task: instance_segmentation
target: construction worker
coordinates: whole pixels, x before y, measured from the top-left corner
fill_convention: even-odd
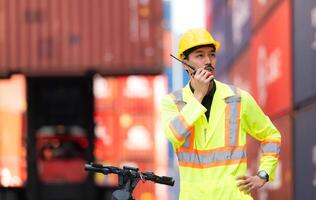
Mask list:
[[[184,68],[190,76],[190,81],[184,88],[167,95],[161,101],[160,113],[165,134],[172,144],[178,159],[180,179],[180,200],[227,200],[252,199],[250,194],[252,190],[262,187],[265,183],[274,179],[279,155],[281,140],[281,135],[250,94],[232,85],[228,85],[214,79],[216,66],[216,54],[221,44],[214,40],[208,31],[202,28],[189,30],[183,34],[179,42],[178,51],[178,57],[183,63]],[[257,174],[247,175],[246,132],[261,142],[261,157]]]

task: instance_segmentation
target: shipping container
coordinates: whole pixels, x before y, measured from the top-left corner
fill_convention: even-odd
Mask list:
[[[155,147],[154,139],[155,127],[155,121],[157,113],[156,102],[161,95],[160,91],[156,91],[157,83],[157,76],[132,76],[112,78],[103,78],[97,75],[94,79],[95,110],[96,132],[96,147],[95,151],[97,159],[103,162],[110,162],[114,163],[121,159],[127,159],[154,160],[153,156]],[[118,151],[112,148],[113,145],[123,151]],[[160,85],[158,88],[164,87]],[[140,143],[141,140],[145,143]]]
[[[122,144],[122,158],[125,160],[134,160],[139,161],[137,160],[145,161],[149,162],[154,160],[155,138],[155,116],[152,114],[123,113],[122,113],[119,118],[120,124],[120,132],[123,137]]]
[[[140,114],[149,114],[153,113],[154,95],[154,82],[155,76],[135,76],[131,75],[133,76],[121,77],[118,78],[118,94],[119,98],[114,101],[116,107],[123,112],[128,112]]]
[[[227,71],[227,75],[226,80],[223,80],[227,83],[235,85],[240,88],[244,90],[245,90],[251,94],[253,94],[254,88],[256,87],[254,78],[253,76],[249,76],[249,74],[253,74],[252,72],[253,68],[251,66],[250,48],[247,48],[240,54],[238,58],[235,59],[233,63],[231,68]]]
[[[252,5],[251,12],[252,14],[251,19],[252,29],[256,31],[258,29],[267,21],[274,11],[279,5],[282,1],[289,1],[287,0],[252,0]]]
[[[227,11],[228,13],[226,6],[225,1],[219,0],[215,0],[213,1],[212,2],[212,27],[210,27],[210,32],[214,38],[215,40],[219,41],[221,45],[217,54],[217,72],[218,74],[222,73],[225,69],[227,69],[229,62],[228,58],[230,48],[228,46],[227,42],[228,28],[230,20]]]
[[[25,78],[20,75],[11,76],[11,79],[5,80],[0,80],[0,187],[24,187],[26,182],[27,175],[26,154],[26,138],[25,119],[26,105],[25,82]],[[0,200],[1,198],[1,191],[0,193]]]
[[[131,0],[127,2],[123,0],[110,1],[94,0],[50,0],[43,1],[39,0],[22,1],[16,0],[0,0],[0,76],[5,76],[11,73],[20,72],[29,75],[76,75],[94,71],[104,74],[157,74],[163,71],[162,49],[163,33],[163,24],[162,1],[156,0]]]
[[[93,84],[94,102],[95,109],[98,111],[111,111],[115,105],[115,100],[117,100],[118,94],[118,81],[115,80],[117,79],[112,77],[104,78],[101,76],[97,75],[94,77]]]
[[[81,76],[83,77],[72,76],[70,77],[26,77],[27,93],[27,166],[28,164],[27,173],[28,177],[26,191],[28,199],[37,200],[60,200],[64,199],[75,200],[90,200],[95,199],[95,189],[92,174],[89,174],[84,171],[84,164],[94,160],[93,154],[94,140],[94,128],[93,113],[94,109],[93,102],[92,77]]]
[[[96,125],[95,132],[95,145],[94,154],[95,158],[98,162],[116,164],[120,160],[122,152],[116,150],[118,149],[122,149],[122,142],[123,140],[119,130],[120,129],[118,119],[118,113],[111,110],[106,111],[104,110],[97,110],[94,115],[95,122],[97,126]]]
[[[294,103],[296,108],[303,106],[311,101],[315,101],[316,95],[316,79],[313,77],[316,73],[316,69],[315,65],[316,61],[316,1],[304,1],[294,0],[293,3],[293,23],[294,47],[293,51],[294,53]]]
[[[280,132],[282,136],[282,141],[279,162],[276,173],[275,180],[272,182],[267,183],[264,187],[256,191],[254,191],[253,195],[254,199],[263,200],[276,200],[283,199],[290,200],[294,199],[294,195],[293,164],[293,143],[292,139],[293,135],[292,131],[293,129],[293,121],[291,112],[284,115],[272,121],[276,127]],[[258,169],[260,156],[260,143],[252,138],[248,137],[248,170],[251,175],[256,174]]]
[[[206,26],[208,30],[212,30],[213,24],[213,1],[209,0],[205,0],[204,3],[205,1],[205,28]]]
[[[251,0],[237,0],[229,2],[227,5],[228,12],[230,23],[229,21],[228,27],[227,36],[227,46],[229,49],[229,54],[227,59],[233,59],[240,54],[245,47],[248,43],[250,38],[251,28]]]
[[[206,19],[207,23],[207,26],[213,35],[215,39],[221,42],[221,46],[219,50],[218,57],[218,66],[217,70],[220,75],[224,70],[229,67],[234,58],[239,55],[248,43],[249,41],[251,30],[250,15],[251,17],[251,0],[229,1],[224,1],[218,0],[212,1],[208,0],[206,6],[212,8],[211,15],[212,13],[211,19]],[[211,17],[207,15],[206,17]]]
[[[307,107],[305,107],[300,109],[295,112],[294,131],[294,145],[295,150],[294,155],[295,156],[294,163],[295,194],[295,199],[298,200],[312,199],[316,199],[316,136],[315,132],[316,126],[315,120],[316,118],[316,102],[314,102]]]
[[[162,142],[156,139],[161,137],[162,132],[158,118],[158,103],[163,95],[166,94],[166,80],[158,76],[133,76],[110,78],[112,77],[104,78],[97,75],[94,79],[94,93],[95,111],[94,115],[96,124],[95,131],[96,134],[94,154],[97,162],[107,165],[119,166],[128,165],[138,167],[144,171],[157,171],[166,172],[167,165],[162,164],[167,162],[167,142]],[[135,195],[136,199],[159,199],[162,195],[164,200],[166,196],[157,192],[162,190],[155,188],[159,187],[147,181],[145,184],[141,183],[135,190]],[[101,186],[117,186],[117,176],[111,176],[96,175],[95,182]],[[157,160],[161,161],[158,164]]]
[[[252,39],[251,44],[251,65],[254,69],[250,75],[251,77],[255,77],[256,84],[255,82],[254,94],[258,102],[264,111],[271,117],[285,113],[292,109],[292,73],[291,50],[292,46],[291,37],[290,8],[290,1],[283,1],[281,5],[277,9],[260,30],[258,30]]]
[[[171,9],[172,11],[171,6],[171,1],[169,0],[164,0],[163,3],[163,15],[164,27],[164,31],[169,32],[171,32],[172,27],[171,22],[171,16],[172,18]],[[171,46],[171,44],[168,45]]]
[[[171,19],[172,15],[171,10],[171,1],[169,0],[164,0],[163,3],[163,25],[164,23],[163,32],[163,63],[164,67],[171,67],[171,59],[170,54],[172,51],[172,26]]]

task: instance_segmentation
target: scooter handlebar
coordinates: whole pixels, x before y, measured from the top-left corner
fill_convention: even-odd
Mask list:
[[[133,176],[133,178],[137,178],[142,179],[149,180],[156,183],[163,184],[171,186],[174,186],[175,181],[174,181],[172,177],[164,176],[159,176],[157,175],[152,172],[140,172],[139,173],[138,168],[128,167],[130,166],[124,166],[123,169],[117,167],[111,166],[104,166],[100,164],[97,164],[92,163],[88,164],[85,164],[85,170],[88,171],[92,172],[101,173],[105,175],[110,174],[126,175],[128,174]]]

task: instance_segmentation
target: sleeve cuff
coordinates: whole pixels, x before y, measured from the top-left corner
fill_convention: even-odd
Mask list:
[[[184,118],[189,125],[192,125],[200,116],[204,114],[207,110],[196,98],[192,96],[185,107],[181,110],[181,112]]]

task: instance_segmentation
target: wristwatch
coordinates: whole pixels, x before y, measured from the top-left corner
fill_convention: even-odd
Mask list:
[[[267,181],[268,183],[269,179],[269,176],[266,172],[262,170],[263,171],[259,171],[257,174],[258,177],[262,179]]]

